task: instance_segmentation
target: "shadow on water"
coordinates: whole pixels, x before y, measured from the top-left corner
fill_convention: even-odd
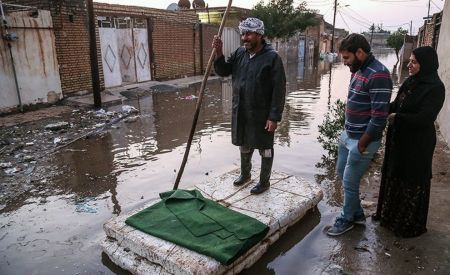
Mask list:
[[[194,113],[198,86],[172,92],[158,92],[146,93],[144,97],[130,99],[123,104],[131,105],[139,109],[139,117],[133,122],[122,121],[100,135],[77,141],[49,158],[46,168],[52,179],[41,185],[42,190],[22,196],[11,206],[5,208],[0,219],[0,274],[36,274],[81,273],[126,274],[102,254],[99,243],[104,236],[102,224],[113,216],[130,211],[157,197],[159,193],[172,188],[184,151]],[[288,86],[284,117],[276,133],[274,169],[316,182],[324,188],[325,197],[315,211],[310,211],[303,220],[293,227],[270,249],[266,255],[244,274],[267,273],[294,274],[298,267],[314,266],[316,271],[327,270],[323,262],[330,248],[340,244],[326,239],[322,231],[325,224],[329,223],[342,205],[341,185],[335,180],[333,163],[320,165],[324,151],[317,142],[318,128],[334,100],[346,98],[350,72],[342,64],[316,63],[307,61],[303,68],[295,62],[286,62]],[[180,188],[188,188],[197,183],[239,167],[239,150],[230,143],[231,93],[231,81],[210,81],[205,95],[190,154]],[[395,54],[390,53],[380,57],[387,65],[395,63]],[[254,154],[253,164],[260,166],[258,155]]]

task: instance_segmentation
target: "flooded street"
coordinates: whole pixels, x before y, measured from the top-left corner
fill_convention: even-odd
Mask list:
[[[0,274],[128,274],[111,263],[98,246],[104,235],[102,224],[113,216],[127,212],[157,198],[159,193],[172,189],[184,152],[195,108],[197,87],[176,92],[158,92],[123,103],[136,107],[140,112],[137,121],[127,123],[121,121],[102,134],[75,142],[46,158],[45,168],[52,177],[33,192],[25,193],[1,211],[0,222]],[[295,62],[286,64],[288,76],[288,92],[283,120],[276,132],[274,169],[282,172],[318,182],[324,190],[325,197],[318,207],[287,232],[251,269],[245,270],[243,274],[316,274],[324,272],[336,274],[343,270],[352,270],[353,266],[384,261],[377,254],[354,249],[359,246],[364,251],[364,242],[375,241],[364,236],[364,229],[356,229],[354,235],[336,239],[328,238],[323,231],[324,226],[331,223],[341,208],[341,187],[334,179],[333,171],[320,164],[325,152],[317,141],[318,128],[329,108],[337,99],[345,99],[350,76],[348,68],[339,63],[334,64],[331,71],[328,63],[321,61],[316,68],[308,66],[302,67]],[[188,161],[179,188],[186,188],[239,167],[239,149],[231,144],[230,130],[231,106],[231,86],[229,81],[211,81],[208,85]],[[396,61],[395,52],[375,55],[391,70]],[[253,164],[259,167],[260,159],[258,154],[254,154]],[[342,240],[350,241],[351,247],[343,245]],[[119,110],[120,106],[107,108],[111,111]],[[375,230],[371,225],[366,230]]]

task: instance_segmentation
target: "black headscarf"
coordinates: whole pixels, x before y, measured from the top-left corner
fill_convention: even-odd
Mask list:
[[[416,76],[417,77],[421,78],[433,73],[437,72],[439,65],[438,57],[436,52],[432,47],[428,46],[422,46],[424,47],[419,47],[413,50],[413,53],[416,59],[420,65],[420,69]]]
[[[400,93],[412,90],[417,86],[419,82],[434,82],[439,80],[438,72],[439,64],[438,57],[436,52],[433,47],[427,46],[417,48],[412,51],[417,61],[421,65],[418,73],[407,78],[404,82],[399,91]]]

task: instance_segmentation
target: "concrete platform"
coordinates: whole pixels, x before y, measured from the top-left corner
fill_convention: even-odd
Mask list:
[[[249,190],[256,184],[252,181],[239,188],[232,185],[233,181],[239,173],[239,170],[235,170],[204,183],[196,185],[195,188],[201,192],[204,197],[216,201],[229,208],[257,219],[271,227],[264,239],[230,265],[224,266],[214,259],[142,232],[125,224],[125,220],[130,216],[155,203],[154,201],[145,206],[130,213],[112,219],[103,225],[107,236],[101,244],[105,253],[109,256],[112,261],[121,267],[135,274],[235,274],[254,264],[280,236],[286,232],[287,228],[300,220],[308,210],[316,206],[323,196],[323,192],[317,184],[279,172],[273,171],[271,179],[271,189],[260,195],[250,195]]]

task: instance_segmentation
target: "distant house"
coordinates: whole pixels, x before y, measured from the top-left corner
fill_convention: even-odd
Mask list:
[[[200,22],[206,24],[211,24],[220,25],[220,24],[225,13],[226,7],[207,7],[203,8],[198,8],[186,10],[181,10],[184,12],[195,12],[197,15]],[[225,23],[225,27],[229,27],[236,28],[242,20],[250,16],[252,11],[249,9],[231,6],[228,16]]]
[[[388,37],[392,34],[388,31],[380,30],[381,31],[371,32],[364,32],[363,34],[373,48],[383,48],[387,47],[387,41]]]

